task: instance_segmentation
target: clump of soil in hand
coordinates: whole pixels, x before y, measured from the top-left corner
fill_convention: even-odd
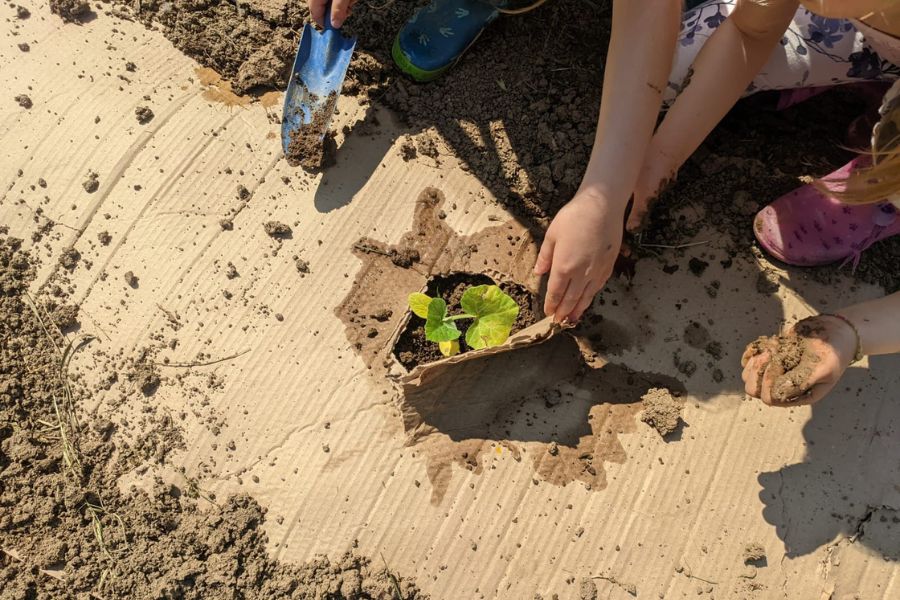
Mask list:
[[[810,388],[810,377],[819,360],[819,356],[810,348],[810,338],[818,337],[822,330],[811,317],[798,322],[793,332],[785,335],[765,336],[759,338],[749,345],[750,357],[766,352],[770,354],[769,361],[758,375],[761,389],[764,376],[767,370],[771,379],[770,396],[774,403],[790,403],[802,397]]]
[[[140,106],[135,109],[136,118],[139,124],[145,124],[149,122],[154,118],[154,114],[152,110],[148,107],[144,106]]]
[[[746,545],[743,552],[744,564],[751,564],[759,562],[766,558],[766,552],[764,546],[757,542],[753,542]]]
[[[25,109],[30,109],[33,105],[32,101],[29,96],[23,94],[17,95],[14,99],[19,105],[21,107]]]
[[[479,285],[497,285],[519,305],[519,312],[511,331],[511,335],[520,330],[533,324],[539,320],[539,305],[535,296],[521,285],[507,282],[496,283],[487,275],[464,273],[458,273],[450,275],[433,277],[429,282],[425,293],[433,297],[440,297],[445,300],[450,314],[462,314],[460,300],[464,292],[471,287]],[[398,339],[392,351],[402,365],[409,370],[420,364],[428,363],[444,358],[440,351],[437,343],[425,340],[424,320],[413,314]],[[455,322],[461,333],[459,340],[461,354],[470,350],[465,341],[465,335],[471,321],[463,319]]]
[[[299,166],[309,171],[318,171],[333,165],[335,161],[336,145],[333,132],[328,133],[328,126],[333,115],[337,101],[337,96],[336,92],[331,92],[324,103],[320,105],[316,94],[308,94],[309,103],[318,107],[308,123],[301,123],[299,127],[290,131],[289,142],[286,155],[287,160],[290,166]]]
[[[90,6],[87,0],[49,0],[51,12],[58,15],[65,22],[79,22],[85,19],[90,12]]]
[[[139,284],[139,280],[137,276],[133,272],[129,270],[124,274],[124,278],[126,282],[129,286],[133,288],[137,288]]]
[[[95,172],[89,171],[85,180],[82,184],[84,190],[88,193],[92,193],[96,191],[99,187],[99,175]]]
[[[642,398],[643,411],[640,418],[645,423],[656,429],[660,436],[664,437],[677,429],[681,420],[682,404],[675,399],[667,389],[661,388],[651,388]]]
[[[283,222],[275,221],[267,221],[263,226],[265,231],[269,236],[276,237],[285,237],[292,234],[292,228]]]

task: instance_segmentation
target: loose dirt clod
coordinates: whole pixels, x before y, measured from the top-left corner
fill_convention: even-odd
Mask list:
[[[90,6],[87,0],[49,0],[51,12],[58,15],[65,22],[79,22],[85,19],[90,12]]]
[[[124,280],[129,286],[133,288],[137,288],[139,284],[139,280],[137,276],[133,272],[129,270],[124,275]]]
[[[104,246],[108,245],[112,240],[112,236],[105,230],[98,233],[98,241]]]
[[[420,262],[420,254],[416,249],[405,247],[407,248],[392,249],[389,251],[389,255],[394,265],[404,268],[410,268],[415,263]]]
[[[27,42],[22,42],[17,44],[18,47],[20,51],[25,52],[29,52],[30,50],[30,46]]]
[[[30,109],[33,105],[32,101],[29,96],[23,94],[17,95],[14,99],[19,105],[21,107],[25,109]]]
[[[82,184],[83,189],[88,193],[92,193],[96,191],[99,187],[99,175],[95,172],[89,171],[85,180]]]
[[[81,257],[80,253],[74,248],[71,247],[64,250],[60,256],[59,263],[62,267],[70,271],[75,269]]]
[[[296,268],[301,277],[304,277],[305,275],[310,273],[310,269],[309,262],[296,255],[293,258]]]
[[[660,436],[664,437],[677,429],[681,420],[682,404],[675,399],[667,389],[661,388],[651,388],[642,398],[643,412],[641,416],[641,420],[657,430]]]
[[[290,226],[282,222],[273,220],[266,222],[263,226],[265,231],[269,236],[278,238],[288,236],[292,234],[292,230]]]
[[[24,20],[29,18],[31,14],[29,10],[25,7],[20,5],[16,7],[16,12],[17,18]]]
[[[744,564],[750,564],[764,560],[766,557],[766,552],[764,546],[757,542],[755,542],[746,544],[743,553]]]
[[[135,115],[137,120],[139,124],[145,124],[151,121],[154,117],[154,113],[149,107],[145,106],[140,106],[135,109]]]

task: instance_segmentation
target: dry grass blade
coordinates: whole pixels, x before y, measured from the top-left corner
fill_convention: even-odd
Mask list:
[[[59,356],[57,367],[57,374],[64,397],[61,403],[55,395],[51,397],[53,411],[56,419],[56,424],[42,419],[34,421],[45,427],[45,431],[57,431],[60,440],[63,460],[68,474],[84,495],[100,498],[99,494],[89,492],[83,485],[84,472],[78,449],[77,438],[80,429],[69,379],[69,369],[71,361],[76,352],[96,338],[90,335],[80,335],[68,340],[64,349],[57,343],[56,339],[67,339],[54,324],[55,337],[46,322],[53,323],[48,314],[46,320],[42,317],[40,308],[30,295],[26,294],[25,298],[44,334]],[[101,503],[86,502],[82,505],[90,515],[93,531],[103,557],[115,564],[115,559],[108,546],[101,517],[106,515],[116,520],[120,528],[123,541],[128,545],[124,521],[118,514],[107,510]],[[115,575],[114,567],[105,568],[98,583],[98,590],[102,588],[110,574]]]

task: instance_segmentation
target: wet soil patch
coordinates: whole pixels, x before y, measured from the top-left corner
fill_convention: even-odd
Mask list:
[[[458,314],[463,312],[459,302],[465,290],[478,285],[497,285],[506,293],[514,299],[519,306],[519,313],[513,326],[511,334],[531,325],[539,320],[540,311],[536,296],[519,284],[507,282],[498,283],[486,275],[470,273],[456,273],[434,277],[429,280],[425,293],[432,297],[442,297],[447,303],[449,315]],[[409,370],[417,366],[444,358],[436,344],[425,339],[424,320],[414,315],[410,315],[410,319],[400,335],[393,349],[393,354],[401,364]],[[460,340],[460,354],[470,350],[465,341],[465,334],[472,321],[465,319],[455,322],[461,333]]]

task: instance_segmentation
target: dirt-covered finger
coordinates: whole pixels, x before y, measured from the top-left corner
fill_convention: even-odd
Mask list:
[[[580,300],[568,318],[569,321],[574,322],[578,321],[584,313],[592,304],[597,293],[602,289],[603,285],[596,282],[591,282],[585,289]]]
[[[567,274],[563,274],[561,269],[551,268],[544,305],[544,311],[545,315],[555,315],[557,308],[564,298],[571,279]]]
[[[552,261],[555,245],[555,241],[551,236],[547,236],[544,240],[540,248],[539,253],[534,268],[534,273],[538,275],[542,275],[550,271],[552,265]]]
[[[576,278],[571,280],[563,299],[560,303],[555,312],[555,320],[559,322],[568,320],[575,308],[581,300],[586,290],[586,283],[580,279]]]

